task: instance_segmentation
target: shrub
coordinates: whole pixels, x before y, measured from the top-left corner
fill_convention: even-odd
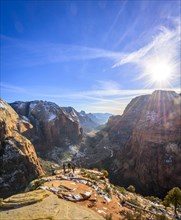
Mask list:
[[[116,188],[120,193],[125,194],[126,193],[126,189],[123,187],[117,186]]]
[[[30,192],[31,191],[36,190],[39,186],[43,185],[46,181],[45,181],[41,179],[39,179],[32,181],[29,185]]]
[[[145,197],[145,198],[153,202],[160,203],[161,201],[162,200],[157,197],[152,196],[149,196]]]
[[[108,214],[106,214],[105,219],[108,220],[112,220],[112,213]]]
[[[135,187],[132,185],[131,185],[127,187],[127,190],[130,192],[134,193],[135,191]]]
[[[95,168],[92,170],[97,171],[98,171],[98,168]]]
[[[84,172],[85,174],[86,170],[85,168],[81,168],[81,170],[80,168],[81,172]]]
[[[168,218],[163,214],[158,215],[156,216],[156,220],[168,220]]]
[[[101,180],[94,174],[86,172],[88,173],[85,174],[85,178],[86,177],[92,180],[99,181]]]
[[[104,170],[101,171],[101,172],[106,178],[109,174],[108,171],[104,169]]]
[[[140,212],[133,212],[135,213],[128,211],[126,212],[124,212],[123,215],[125,216],[124,220],[141,220],[146,219],[142,217],[142,213]]]

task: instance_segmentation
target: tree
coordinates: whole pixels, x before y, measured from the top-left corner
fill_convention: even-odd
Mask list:
[[[179,187],[175,187],[169,191],[165,197],[163,203],[166,206],[170,205],[168,204],[173,204],[174,206],[174,212],[176,216],[177,214],[177,209],[178,205],[181,205],[181,189]]]

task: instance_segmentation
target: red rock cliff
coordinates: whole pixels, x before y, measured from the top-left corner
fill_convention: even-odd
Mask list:
[[[0,197],[8,196],[21,190],[32,180],[43,174],[43,171],[39,163],[34,147],[30,141],[21,134],[21,132],[25,132],[26,130],[31,129],[32,125],[29,123],[19,118],[17,114],[7,103],[0,99],[0,173],[1,171],[0,180]]]

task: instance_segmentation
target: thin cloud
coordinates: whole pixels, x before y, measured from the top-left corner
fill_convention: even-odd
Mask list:
[[[1,91],[4,91],[2,90],[14,93],[26,93],[26,89],[23,88],[23,87],[11,85],[6,83],[1,82]]]
[[[98,89],[101,90],[99,89],[106,90],[115,90],[120,89],[120,84],[115,81],[111,80],[105,80],[107,81],[103,80],[97,80],[96,83],[98,84],[94,85],[93,89],[94,87],[94,89]]]
[[[159,29],[159,34],[153,38],[153,40],[149,43],[143,47],[130,53],[124,54],[119,61],[115,63],[111,68],[115,68],[121,66],[125,64],[132,63],[136,65],[139,69],[140,73],[137,79],[141,79],[147,77],[148,75],[148,70],[151,64],[155,65],[154,64],[156,60],[159,61],[166,63],[172,67],[173,74],[176,80],[180,75],[180,25],[180,21],[176,19],[173,23],[175,28],[169,29],[165,27],[164,26]]]
[[[107,87],[101,87],[95,90],[82,91],[76,92],[77,91],[64,92],[64,93],[57,88],[52,89],[52,93],[46,93],[48,87],[44,88],[36,89],[31,90],[31,88],[25,88],[4,83],[1,83],[2,95],[4,91],[16,94],[18,95],[15,97],[20,97],[19,100],[22,100],[22,96],[25,95],[28,97],[30,96],[32,100],[38,100],[38,99],[42,100],[42,99],[54,102],[62,106],[72,106],[79,111],[83,109],[89,112],[104,112],[106,111],[115,114],[122,114],[122,113],[127,105],[134,97],[147,94],[151,94],[154,90],[152,89],[130,90],[116,89],[110,88],[112,89],[107,89]],[[173,89],[180,94],[180,88]],[[102,83],[106,85],[106,80]],[[111,85],[114,85],[114,80]],[[109,80],[107,83],[111,83]],[[171,90],[166,88],[165,88],[167,90]],[[10,100],[5,100],[8,101]]]
[[[2,55],[2,62],[8,66],[11,60],[11,64],[16,64],[22,66],[32,66],[41,65],[49,63],[56,63],[65,62],[90,60],[103,58],[106,59],[110,59],[113,61],[118,60],[122,55],[122,53],[102,49],[77,45],[46,43],[42,43],[38,42],[38,43],[28,41],[24,41],[1,35],[2,45],[2,49],[1,47]],[[13,56],[14,53],[17,56]]]

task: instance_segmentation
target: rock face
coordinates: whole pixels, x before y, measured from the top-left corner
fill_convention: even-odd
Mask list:
[[[85,163],[94,166],[99,166],[108,169],[111,176],[111,180],[116,184],[127,186],[131,184],[134,184],[139,192],[147,194],[154,194],[158,196],[161,196],[170,189],[176,186],[181,187],[181,175],[179,174],[181,169],[181,96],[171,91],[156,91],[151,95],[141,96],[133,99],[125,110],[122,116],[117,116],[111,117],[105,129],[101,131],[98,135],[88,142],[89,147],[86,150],[87,159]]]
[[[55,147],[59,147],[58,148],[66,146],[70,144],[76,144],[80,142],[82,137],[82,130],[78,122],[71,117],[67,114],[57,105],[55,103],[43,101],[33,101],[31,102],[15,102],[10,104],[17,113],[25,118],[30,121],[33,126],[33,128],[25,134],[32,142],[37,150],[45,153]]]
[[[26,187],[27,184],[32,180],[43,174],[43,171],[40,165],[35,152],[34,147],[30,141],[21,134],[32,128],[32,125],[18,116],[17,114],[7,103],[0,99],[0,159],[0,173],[1,171],[0,180],[0,197],[8,196],[21,190]]]

